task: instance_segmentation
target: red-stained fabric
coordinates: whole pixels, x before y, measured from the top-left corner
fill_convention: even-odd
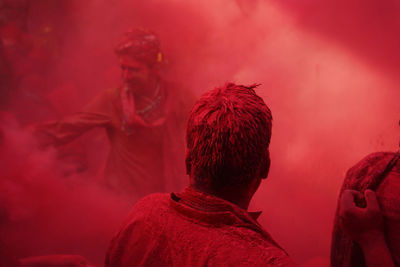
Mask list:
[[[384,217],[385,225],[385,238],[396,266],[400,266],[400,159],[397,163],[385,177],[379,185],[376,191],[379,203]],[[377,177],[383,172],[395,155],[395,153],[387,152],[377,152],[369,155],[354,166],[348,171],[341,190],[351,189],[363,192],[373,184]],[[351,240],[343,232],[340,226],[337,209],[333,230],[331,252],[331,267],[365,266],[363,255],[360,247]]]
[[[184,128],[190,100],[183,98],[189,94],[181,92],[177,86],[172,84],[163,84],[164,95],[161,105],[151,112],[157,117],[164,117],[163,123],[159,124],[133,122],[127,123],[122,109],[121,98],[122,88],[106,90],[99,95],[80,112],[66,117],[61,120],[40,124],[35,130],[43,145],[63,145],[73,140],[85,132],[96,127],[105,127],[111,145],[111,149],[105,169],[105,179],[108,186],[119,192],[124,192],[137,198],[155,192],[163,192],[182,188],[184,177]]]
[[[287,254],[257,222],[252,214],[225,200],[198,191],[188,186],[181,194],[152,194],[139,201],[133,208],[117,234],[112,240],[106,256],[106,267],[133,266],[253,266],[294,266]]]
[[[19,259],[20,265],[17,267],[94,267],[89,261],[82,256],[78,255],[58,254],[50,255],[36,256]],[[11,267],[13,266],[8,266]]]
[[[161,63],[162,59],[161,43],[157,35],[153,32],[149,30],[141,28],[133,28],[123,34],[118,43],[115,49],[115,52],[120,55],[125,53],[150,66],[152,66],[157,63]]]

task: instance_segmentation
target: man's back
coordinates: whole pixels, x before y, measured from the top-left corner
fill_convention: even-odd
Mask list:
[[[198,191],[189,187],[179,194],[154,194],[146,197],[137,203],[124,223],[120,231],[111,242],[106,258],[106,266],[292,266],[292,262],[286,253],[252,217],[249,213],[233,204],[224,200]]]

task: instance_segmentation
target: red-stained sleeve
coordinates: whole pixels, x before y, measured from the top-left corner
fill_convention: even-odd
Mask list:
[[[97,127],[110,127],[114,115],[113,104],[113,93],[109,90],[103,92],[96,97],[81,111],[71,115],[67,116],[60,120],[47,122],[40,124],[34,127],[34,133],[42,146],[55,145],[55,146],[69,143],[87,131]]]

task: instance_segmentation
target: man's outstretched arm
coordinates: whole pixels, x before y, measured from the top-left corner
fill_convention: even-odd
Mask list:
[[[59,120],[42,123],[34,127],[33,131],[39,142],[42,147],[46,147],[50,145],[58,146],[67,144],[84,133],[96,127],[106,127],[111,124],[112,104],[112,100],[108,91],[105,91],[92,100],[82,111],[65,117]]]

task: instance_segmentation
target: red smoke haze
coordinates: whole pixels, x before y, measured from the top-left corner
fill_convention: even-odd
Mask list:
[[[400,20],[398,16],[400,5],[395,1],[328,0],[276,1],[225,0],[203,1],[188,0],[106,1],[41,1],[32,1],[28,29],[33,35],[38,35],[43,24],[52,26],[52,38],[43,52],[53,53],[47,62],[38,61],[34,69],[48,63],[42,84],[36,83],[35,73],[25,78],[21,86],[29,90],[32,83],[42,88],[51,109],[32,118],[35,107],[24,108],[14,99],[10,111],[15,112],[19,124],[6,114],[2,115],[2,144],[1,161],[3,178],[0,183],[1,217],[5,218],[0,230],[5,242],[17,257],[53,253],[74,253],[83,255],[96,264],[102,264],[107,243],[131,206],[128,201],[100,187],[96,184],[107,149],[107,140],[101,131],[90,133],[79,140],[88,157],[89,171],[65,178],[62,174],[68,170],[68,163],[56,159],[54,151],[37,151],[32,138],[21,125],[62,116],[77,111],[95,95],[105,88],[119,85],[119,69],[113,48],[120,34],[134,26],[150,28],[159,34],[168,63],[164,76],[181,83],[198,96],[207,90],[231,80],[239,84],[262,83],[258,91],[272,111],[274,117],[271,150],[272,165],[270,174],[257,193],[250,208],[264,211],[259,221],[299,264],[313,263],[319,266],[326,264],[329,253],[330,237],[337,196],[345,171],[362,157],[370,152],[396,149],[399,135],[397,123],[400,118],[400,96],[398,72],[400,66],[399,35]]]

